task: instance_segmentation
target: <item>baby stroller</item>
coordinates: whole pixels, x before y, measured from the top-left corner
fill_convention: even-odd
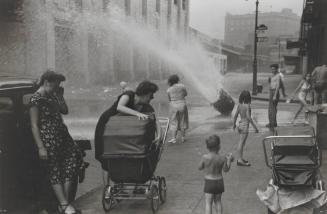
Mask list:
[[[159,208],[160,202],[164,203],[166,199],[166,193],[167,189],[165,177],[161,176],[155,176],[154,173],[161,156],[165,142],[169,124],[169,118],[157,118],[154,124],[149,120],[139,120],[135,117],[127,116],[115,116],[110,119],[110,127],[106,127],[104,135],[104,151],[102,157],[108,163],[108,177],[115,183],[105,186],[103,191],[102,202],[103,208],[107,213],[112,209],[115,204],[125,199],[149,199],[154,214]],[[156,137],[149,132],[154,131],[152,126],[157,126]],[[122,128],[122,123],[125,128]]]
[[[258,193],[257,193],[260,199],[265,198],[264,202],[268,207],[268,213],[271,214],[284,211],[285,210],[299,209],[302,205],[308,207],[311,202],[316,204],[310,207],[310,212],[306,211],[305,213],[324,213],[323,211],[319,211],[314,208],[322,206],[326,201],[326,194],[323,190],[324,188],[319,169],[321,165],[321,151],[318,147],[313,128],[308,126],[301,126],[299,127],[284,127],[281,129],[276,129],[273,136],[266,137],[263,141],[263,146],[266,164],[272,171],[272,175],[271,186],[273,186],[274,191],[266,191],[270,194],[260,197]],[[267,155],[270,151],[270,157]],[[298,211],[294,213],[301,213]]]

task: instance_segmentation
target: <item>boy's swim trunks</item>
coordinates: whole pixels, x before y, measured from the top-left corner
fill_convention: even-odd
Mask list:
[[[205,179],[204,191],[205,193],[216,194],[220,194],[224,192],[224,184],[223,179],[215,180]]]

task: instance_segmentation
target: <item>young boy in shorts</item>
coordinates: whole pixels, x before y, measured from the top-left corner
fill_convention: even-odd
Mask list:
[[[212,214],[212,205],[214,202],[216,210],[218,214],[222,214],[223,210],[221,200],[221,196],[224,191],[224,185],[222,173],[222,169],[225,172],[229,171],[231,163],[234,159],[231,153],[227,154],[227,156],[223,156],[219,154],[220,146],[220,139],[218,135],[213,135],[206,139],[206,145],[209,153],[203,155],[199,166],[199,170],[204,170],[205,174],[205,184],[204,188],[205,198],[205,214]]]

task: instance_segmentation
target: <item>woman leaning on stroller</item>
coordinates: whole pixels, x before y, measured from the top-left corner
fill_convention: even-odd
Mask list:
[[[103,137],[105,126],[111,117],[119,113],[121,113],[129,115],[133,115],[137,117],[142,120],[144,119],[148,119],[149,115],[140,112],[148,112],[145,110],[139,109],[136,107],[145,104],[146,107],[153,98],[154,93],[158,91],[158,86],[150,81],[142,81],[137,87],[135,92],[131,90],[126,91],[121,94],[112,106],[101,115],[96,126],[95,135],[95,157],[101,164],[103,170],[108,172],[108,167],[106,162],[102,160],[101,155],[103,152]],[[152,112],[153,110],[151,106]]]
[[[74,214],[81,212],[77,210],[70,204],[69,198],[72,182],[79,170],[83,165],[82,153],[71,137],[66,126],[63,121],[61,114],[68,114],[68,109],[63,97],[64,89],[60,87],[60,83],[65,80],[64,76],[53,71],[48,70],[41,76],[39,89],[34,93],[30,100],[30,114],[33,137],[38,149],[39,158],[45,162],[47,174],[59,204],[58,209],[61,214]]]

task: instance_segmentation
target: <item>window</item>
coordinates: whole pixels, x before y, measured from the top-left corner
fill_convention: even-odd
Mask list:
[[[13,112],[13,102],[11,98],[7,97],[0,97],[0,114],[5,113]]]
[[[186,3],[187,4],[186,0],[182,0],[182,9],[185,10],[186,10],[186,5],[187,7]]]
[[[25,94],[23,97],[23,104],[24,106],[28,105],[33,94]]]
[[[23,0],[1,0],[0,3],[0,18],[8,21],[12,21],[19,22],[23,21]]]
[[[160,0],[156,0],[156,12],[159,13],[160,13],[160,8],[161,4],[160,6]]]

